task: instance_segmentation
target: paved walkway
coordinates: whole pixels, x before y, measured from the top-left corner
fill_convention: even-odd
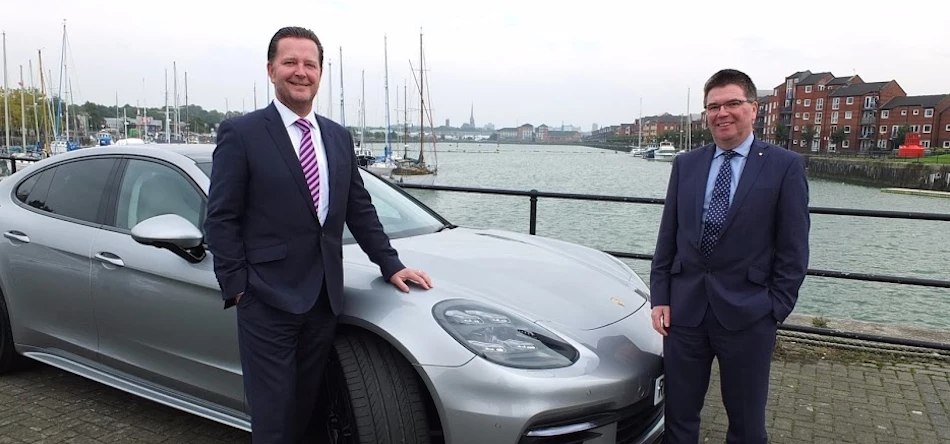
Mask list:
[[[784,342],[777,350],[773,366],[768,425],[773,443],[872,443],[933,444],[950,442],[950,360],[908,359]],[[0,444],[186,443],[190,444],[251,443],[248,434],[156,404],[42,365],[35,365],[16,374],[0,377]],[[703,416],[703,442],[723,443],[727,424],[715,372]]]

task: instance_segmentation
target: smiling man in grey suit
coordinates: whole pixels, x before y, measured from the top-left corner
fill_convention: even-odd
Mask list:
[[[711,77],[704,87],[706,119],[715,143],[678,156],[674,160],[651,272],[651,303],[654,328],[664,336],[664,360],[666,376],[666,443],[697,444],[699,437],[700,414],[708,387],[713,357],[717,359],[720,369],[722,396],[729,420],[727,443],[764,444],[768,440],[765,423],[771,357],[778,323],[784,321],[794,307],[806,273],[809,254],[808,238],[810,226],[807,179],[802,155],[755,139],[752,130],[757,111],[756,88],[748,76],[736,70],[722,70]]]
[[[206,226],[207,240],[214,259],[215,272],[227,307],[237,304],[238,334],[246,394],[251,410],[253,444],[293,444],[316,438],[303,436],[311,416],[343,302],[342,234],[345,223],[367,256],[380,267],[383,277],[403,291],[409,291],[406,281],[428,289],[432,282],[424,272],[406,268],[390,244],[360,177],[351,135],[345,128],[314,113],[312,107],[322,73],[323,53],[321,42],[311,30],[295,27],[279,29],[269,43],[267,68],[277,99],[267,108],[221,123],[213,159]]]

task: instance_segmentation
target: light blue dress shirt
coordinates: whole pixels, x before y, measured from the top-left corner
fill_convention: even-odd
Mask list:
[[[730,185],[729,201],[731,206],[740,177],[747,160],[754,139],[754,135],[750,134],[747,139],[738,146],[732,150],[739,154],[733,158],[730,163],[732,170],[732,177]],[[708,174],[703,206],[703,211],[702,216],[704,222],[709,207],[716,179],[724,159],[723,154],[726,152],[717,146]]]

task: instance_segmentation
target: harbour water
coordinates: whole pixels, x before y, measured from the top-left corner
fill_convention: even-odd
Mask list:
[[[451,143],[439,145],[437,185],[477,187],[664,198],[672,164],[641,159],[626,153],[572,146],[507,145]],[[825,215],[812,215],[810,268],[946,280],[950,280],[950,222],[907,220]],[[945,329],[950,330],[950,290],[808,276],[794,314]],[[661,210],[661,205],[588,202],[541,198],[538,204],[537,234],[582,244],[597,249],[653,254]],[[529,232],[529,198],[409,189],[412,194],[457,225]],[[883,193],[877,188],[850,185],[827,180],[810,179],[810,206],[938,213],[950,214],[950,199]],[[649,262],[638,260],[625,261],[649,283]],[[381,145],[371,146],[374,152],[382,152]]]

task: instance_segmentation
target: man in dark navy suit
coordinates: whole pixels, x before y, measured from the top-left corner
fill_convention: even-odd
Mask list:
[[[806,273],[809,254],[809,198],[803,156],[754,138],[752,130],[757,111],[757,91],[748,75],[735,70],[721,70],[709,79],[704,88],[706,121],[716,142],[674,158],[651,274],[651,298],[653,326],[664,338],[666,406],[666,443],[697,444],[699,437],[700,415],[709,383],[712,361],[715,356],[720,369],[722,396],[729,421],[727,443],[759,444],[768,442],[765,421],[771,359],[777,327],[793,310]]]
[[[312,106],[322,73],[323,47],[314,32],[292,26],[279,30],[269,42],[267,69],[270,80],[274,84],[276,100],[267,108],[221,123],[213,159],[206,226],[207,240],[226,307],[237,306],[239,344],[246,393],[251,411],[253,444],[299,444],[309,424],[343,302],[342,234],[345,223],[367,256],[380,267],[383,277],[406,293],[410,281],[427,290],[432,284],[425,272],[406,268],[390,244],[360,177],[351,135],[343,127],[314,113]]]

